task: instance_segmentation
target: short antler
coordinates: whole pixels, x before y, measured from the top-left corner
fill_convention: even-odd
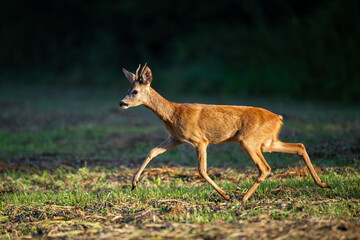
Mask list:
[[[135,78],[136,80],[141,81],[141,78],[143,74],[145,69],[146,69],[147,65],[147,63],[145,63],[145,64],[142,68],[140,63],[139,66],[136,71]]]
[[[138,75],[141,65],[140,63],[136,71],[135,75],[135,79],[138,79],[139,77],[139,75]]]
[[[147,64],[146,62],[144,66],[143,66],[140,74],[139,77],[142,76],[142,73],[143,75],[145,68],[146,70]]]

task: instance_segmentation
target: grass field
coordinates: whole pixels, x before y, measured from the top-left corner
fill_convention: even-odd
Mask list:
[[[208,150],[209,175],[231,196],[231,201],[225,201],[198,175],[195,150],[188,146],[181,146],[155,158],[143,174],[136,190],[130,192],[132,176],[150,149],[165,140],[167,135],[162,124],[151,111],[143,107],[122,111],[116,106],[126,91],[65,90],[34,87],[30,88],[4,88],[0,91],[0,239],[39,237],[68,238],[105,238],[140,239],[146,238],[233,239],[243,238],[258,239],[360,239],[360,108],[327,103],[291,102],[262,99],[203,99],[202,102],[261,106],[284,116],[284,126],[280,136],[283,141],[304,143],[320,178],[331,185],[333,189],[322,189],[316,186],[307,172],[304,164],[298,156],[286,154],[264,154],[272,169],[272,173],[245,204],[240,203],[241,197],[252,184],[257,175],[256,167],[236,144],[210,146]],[[180,100],[192,102],[190,97]]]

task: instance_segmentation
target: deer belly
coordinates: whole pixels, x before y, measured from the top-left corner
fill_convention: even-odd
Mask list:
[[[205,136],[208,140],[208,143],[211,144],[216,144],[223,143],[227,142],[234,141],[238,131],[234,129],[230,130],[224,131],[224,129],[213,129],[205,132]]]

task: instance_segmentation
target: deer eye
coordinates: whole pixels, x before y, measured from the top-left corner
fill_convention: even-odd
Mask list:
[[[134,95],[135,95],[139,92],[137,90],[133,90],[132,93]]]

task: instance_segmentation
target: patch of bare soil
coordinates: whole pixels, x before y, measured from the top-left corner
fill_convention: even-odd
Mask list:
[[[89,237],[99,238],[120,237],[124,239],[162,238],[181,239],[272,239],[292,239],[296,238],[301,239],[360,239],[360,224],[351,222],[344,220],[323,220],[321,219],[276,221],[268,219],[267,216],[261,216],[256,218],[244,221],[234,224],[215,223],[211,224],[170,223],[163,224],[149,223],[137,228],[136,226],[124,225],[119,228],[114,227],[108,232],[103,232],[95,236],[91,234],[86,235]]]
[[[309,147],[309,152],[310,156],[318,158],[336,158],[340,156],[345,156],[348,158],[356,158],[360,156],[360,137],[354,141],[339,140],[335,141],[327,142],[322,142],[312,145],[310,149]]]
[[[189,214],[202,204],[207,204],[216,211],[221,211],[233,204],[197,203],[189,203],[181,200],[169,199],[150,202],[149,206],[140,211],[132,212],[129,206],[107,202],[92,208],[82,209],[76,207],[54,206],[47,206],[46,209],[42,208],[21,209],[15,206],[13,210],[14,216],[6,223],[0,225],[2,229],[13,236],[20,236],[20,232],[24,229],[31,229],[33,233],[27,236],[22,235],[22,237],[43,237],[77,239],[83,238],[90,239],[110,239],[114,238],[129,239],[135,239],[152,238],[161,239],[165,238],[180,239],[276,239],[360,239],[360,219],[309,218],[297,220],[286,219],[278,220],[271,219],[268,215],[264,214],[253,217],[248,216],[240,217],[246,213],[246,209],[238,209],[239,219],[231,223],[226,223],[218,221],[213,223],[197,224],[186,222],[170,222],[165,219],[170,216]],[[94,208],[106,208],[111,210],[105,214],[94,214]],[[150,206],[156,204],[156,208]]]
[[[138,166],[142,159],[142,158],[133,159],[131,158],[124,159],[122,158],[118,159],[110,158],[105,159],[103,158],[98,158],[85,155],[77,155],[69,153],[56,154],[50,153],[45,153],[32,157],[21,157],[17,158],[5,159],[0,158],[0,172],[5,172],[11,170],[26,170],[30,169],[45,170],[55,170],[61,168],[73,170],[86,166],[91,168],[94,167],[117,168],[121,166],[125,166],[130,167]]]

